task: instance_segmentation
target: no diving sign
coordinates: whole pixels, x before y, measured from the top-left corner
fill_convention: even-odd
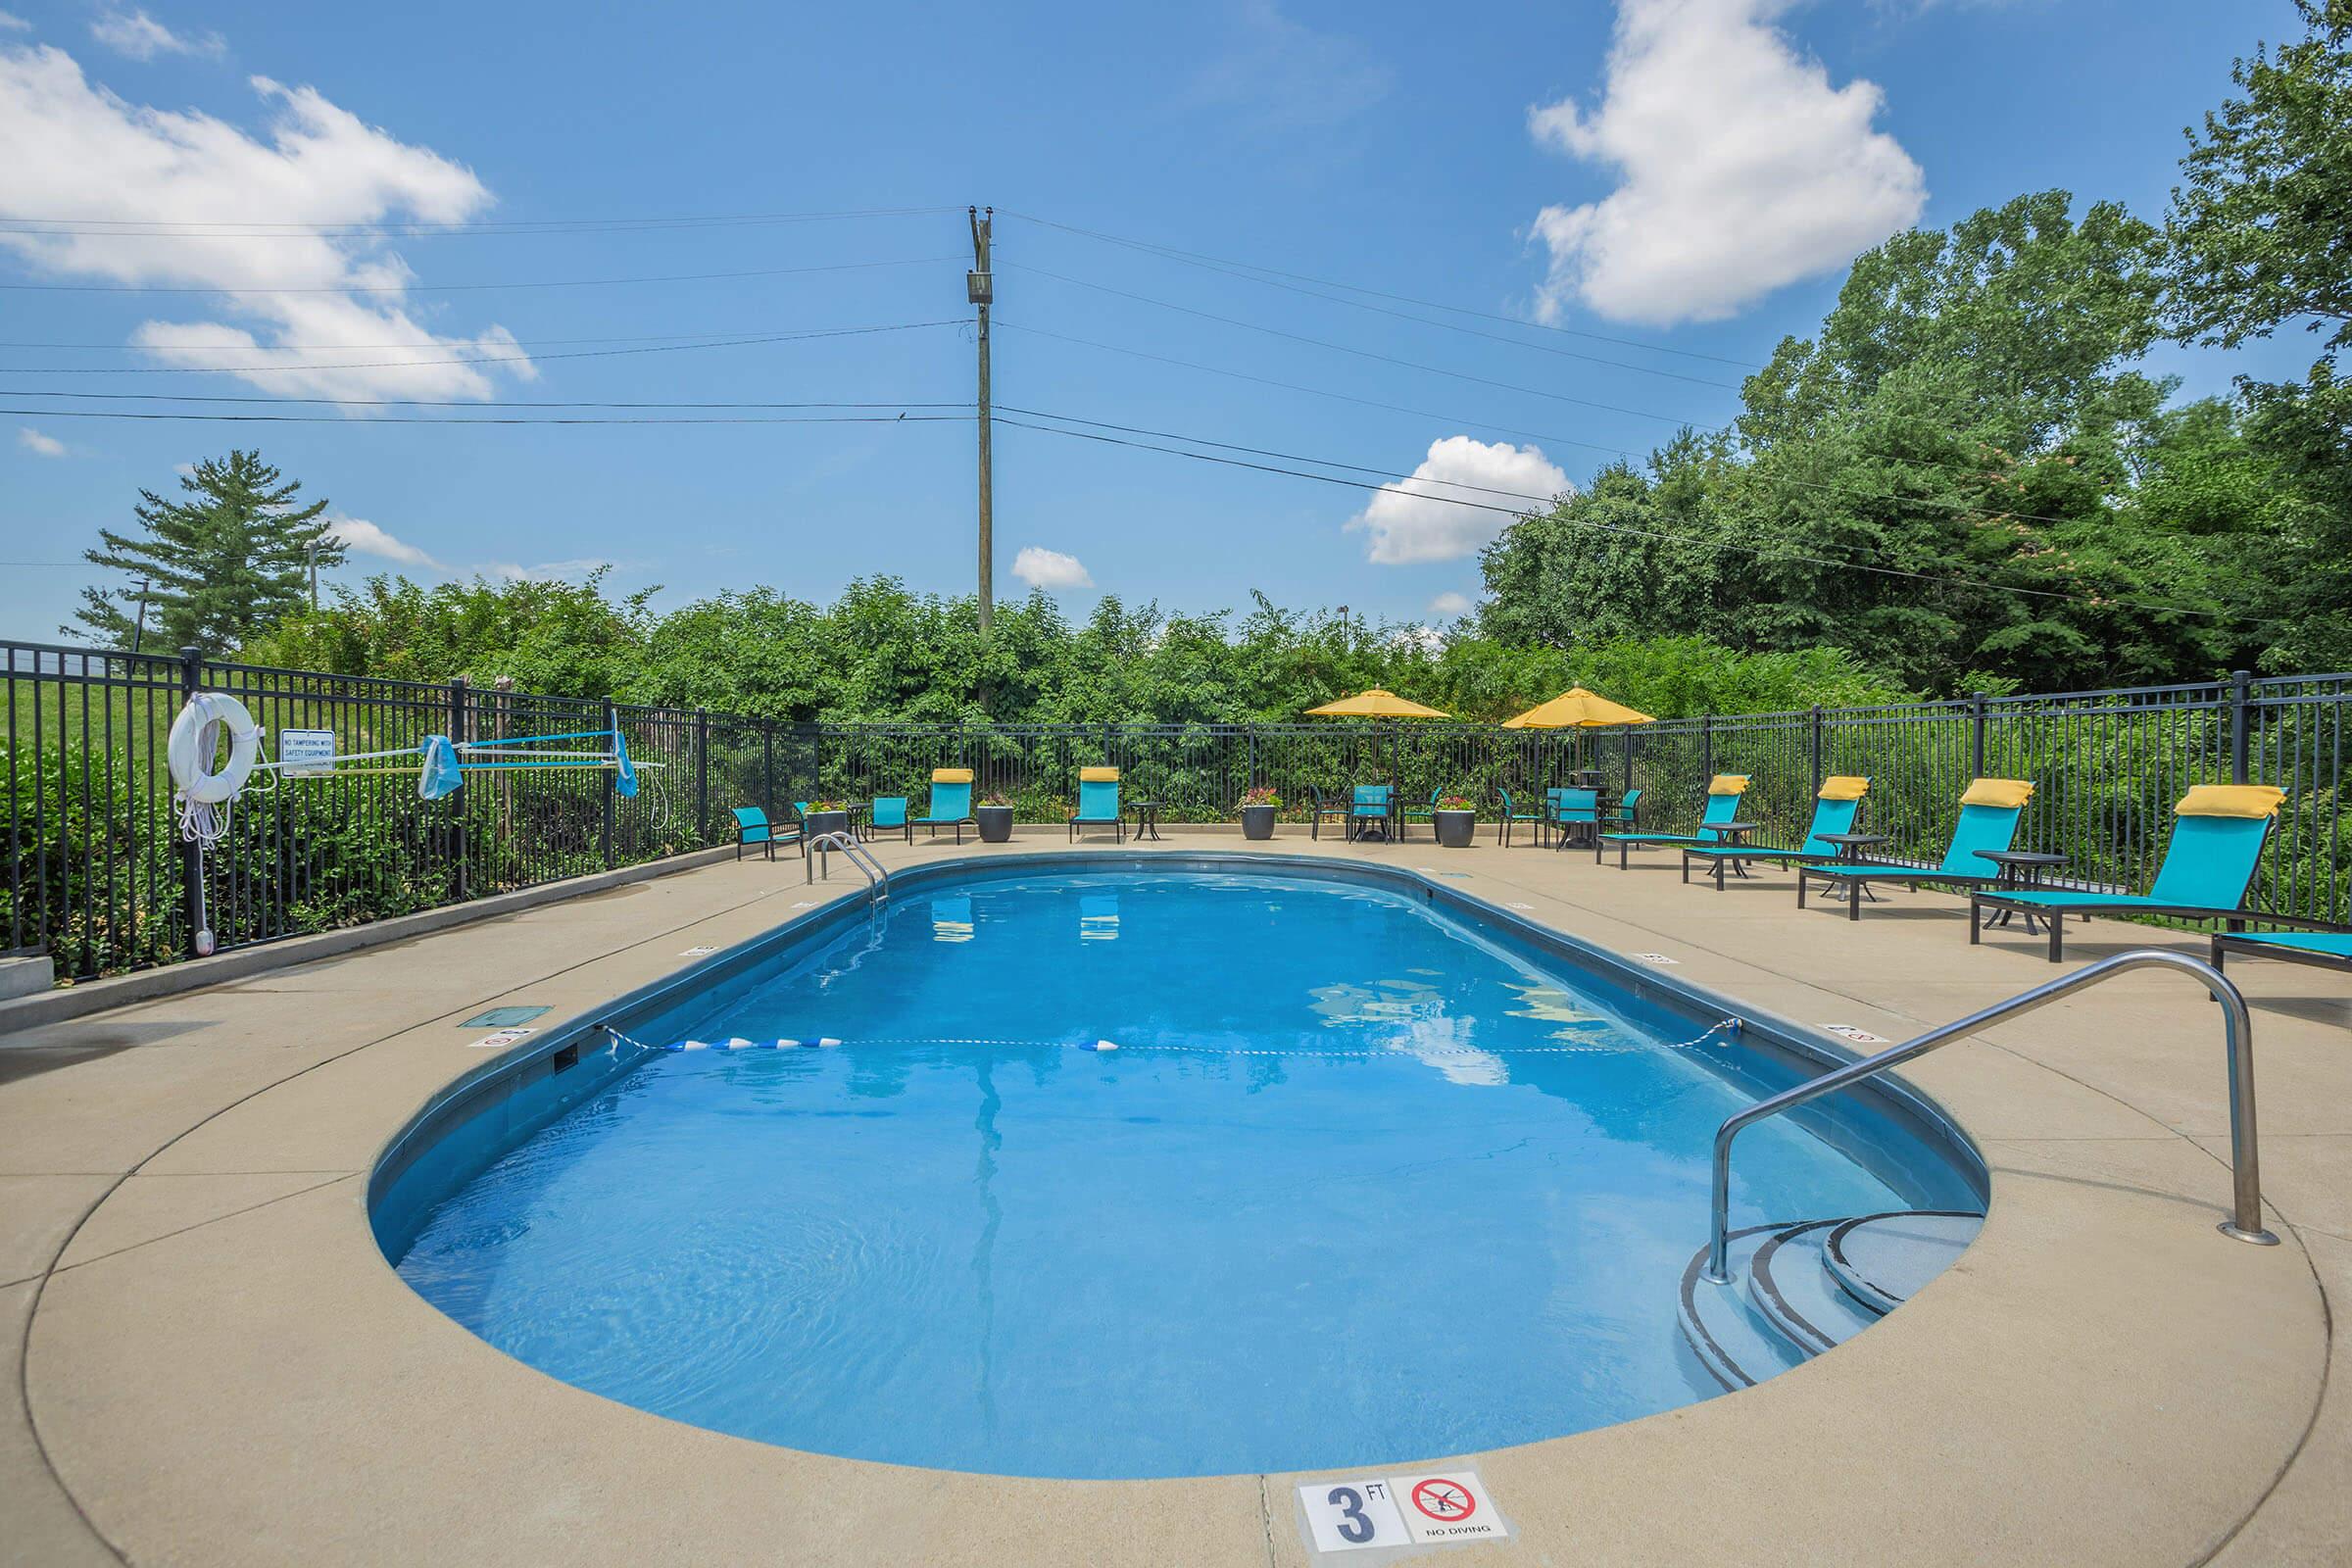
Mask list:
[[[1309,1548],[1318,1553],[1506,1539],[1511,1533],[1474,1470],[1307,1483],[1297,1489]]]

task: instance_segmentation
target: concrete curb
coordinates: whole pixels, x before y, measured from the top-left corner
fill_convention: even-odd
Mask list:
[[[407,939],[568,899],[716,863],[735,857],[735,846],[724,846],[547,883],[512,892],[345,928],[285,939],[0,1003],[0,1050],[17,1032]]]

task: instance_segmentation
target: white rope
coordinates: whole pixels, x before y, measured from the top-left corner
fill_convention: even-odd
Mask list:
[[[656,1047],[631,1039],[605,1025],[606,1032],[643,1050],[670,1052],[907,1047],[912,1046],[968,1046],[1014,1050],[1156,1050],[1213,1055],[1345,1059],[1457,1057],[1467,1059],[1533,1055],[1624,1054],[1649,1050],[1682,1051],[1697,1048],[1721,1036],[1737,1037],[1744,1021],[1731,1014],[1690,1040],[1659,1045],[1599,1043],[1529,1047],[1396,1047],[1329,1050],[1232,1047],[1193,1042],[1154,1042],[1140,1046],[1120,1046],[1107,1041],[1083,1042],[973,1037],[877,1037],[847,1041],[831,1038],[757,1042],[738,1037],[716,1042],[688,1040]]]

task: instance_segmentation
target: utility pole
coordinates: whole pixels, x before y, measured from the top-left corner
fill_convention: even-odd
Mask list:
[[[968,208],[974,258],[973,270],[967,274],[967,300],[977,308],[978,389],[977,404],[978,457],[978,625],[984,636],[989,630],[993,612],[993,496],[990,334],[990,308],[993,303],[993,276],[991,269],[992,208]]]
[[[139,584],[138,606],[134,625],[133,647],[131,651],[134,655],[139,652],[143,641],[144,621],[150,590],[150,579],[142,578]]]
[[[305,544],[305,553],[308,561],[310,608],[314,614],[318,609],[318,540],[314,538]]]

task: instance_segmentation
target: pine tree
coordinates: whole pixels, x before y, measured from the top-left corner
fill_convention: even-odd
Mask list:
[[[134,579],[132,587],[84,589],[76,625],[61,628],[66,634],[119,649],[132,646],[135,622],[122,607],[136,600],[145,581],[151,632],[162,647],[197,644],[220,650],[233,650],[305,603],[311,551],[320,566],[339,563],[344,553],[321,518],[328,502],[300,503],[300,481],[287,481],[255,451],[232,451],[225,460],[206,460],[180,480],[185,497],[171,502],[145,489],[133,514],[144,534],[131,536],[101,528],[102,548],[84,552],[90,564]]]

